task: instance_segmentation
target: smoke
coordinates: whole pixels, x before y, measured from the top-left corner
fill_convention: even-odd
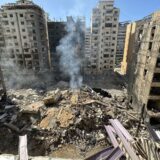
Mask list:
[[[5,48],[4,46],[4,49],[1,49],[0,60],[0,61],[3,71],[4,76],[7,89],[10,89],[15,88],[13,89],[27,88],[31,87],[32,84],[36,84],[34,83],[32,83],[37,81],[37,77],[35,76],[33,72],[27,70],[17,65],[17,63],[15,61],[15,56],[18,56],[13,52],[12,48],[7,45],[13,43],[14,41],[10,39],[8,41],[8,39],[4,41],[7,44]]]
[[[83,79],[81,73],[82,66],[81,64],[83,56],[84,40],[84,27],[81,20],[79,19],[78,19],[75,21],[70,17],[69,16],[66,26],[67,35],[62,39],[61,38],[60,44],[57,48],[57,51],[60,55],[60,66],[62,67],[62,71],[69,76],[70,80],[70,87],[74,89],[81,87]]]

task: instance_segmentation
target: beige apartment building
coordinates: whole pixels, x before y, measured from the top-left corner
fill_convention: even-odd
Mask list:
[[[114,7],[114,0],[100,0],[96,8],[93,9],[92,13],[91,32],[91,72],[94,73],[102,73],[109,70],[113,70],[115,66],[116,49],[117,43],[118,26],[119,18],[119,9]]]
[[[43,71],[47,69],[49,69],[50,63],[49,45],[48,41],[47,26],[46,15],[42,8],[35,4],[30,0],[19,0],[15,3],[9,3],[2,6],[1,5],[0,12],[0,48],[2,52],[1,53],[1,60],[2,62],[11,61],[17,65],[21,68],[25,68],[29,70],[38,71]]]
[[[147,121],[152,125],[154,125],[159,124],[160,120],[160,11],[158,11],[141,20],[136,22],[135,36],[134,43],[130,46],[134,46],[132,50],[131,59],[128,65],[127,64],[128,76],[128,82],[129,84],[128,89],[130,102],[133,107],[138,109],[139,112],[144,106],[145,110],[145,115],[146,121]]]

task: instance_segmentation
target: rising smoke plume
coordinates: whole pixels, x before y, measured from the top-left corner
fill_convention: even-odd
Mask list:
[[[12,50],[13,49],[8,46],[5,46],[4,49],[1,49],[0,56],[0,63],[3,69],[3,72],[6,85],[7,89],[13,89],[28,88],[32,86],[36,82],[38,82],[38,80],[37,78],[32,71],[27,70],[23,68],[23,69],[16,64],[13,57],[17,55],[14,55],[12,51]],[[8,44],[13,43],[13,40],[11,39],[9,39],[5,42]]]
[[[83,79],[81,74],[81,70],[82,64],[81,66],[83,54],[84,36],[84,27],[82,22],[79,18],[75,21],[70,17],[69,16],[67,22],[66,27],[67,34],[62,40],[61,38],[60,45],[57,47],[57,51],[60,55],[60,66],[62,67],[62,71],[69,76],[70,80],[70,87],[74,89],[81,87]]]

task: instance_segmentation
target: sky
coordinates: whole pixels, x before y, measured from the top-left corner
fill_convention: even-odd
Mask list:
[[[32,1],[39,5],[48,13],[51,20],[55,19],[58,20],[66,20],[66,16],[70,16],[71,15],[75,17],[78,16],[85,16],[86,18],[86,23],[88,27],[90,24],[90,19],[92,11],[92,10],[97,4],[99,0],[34,0]],[[120,8],[120,21],[129,21],[127,20],[133,21],[138,20],[142,18],[159,9],[160,9],[160,0],[115,0],[115,7]],[[15,2],[15,0],[0,0],[0,5],[2,5],[9,2]]]

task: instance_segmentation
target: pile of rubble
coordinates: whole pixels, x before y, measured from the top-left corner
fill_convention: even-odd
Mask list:
[[[38,91],[30,89],[26,90],[12,90],[8,91],[8,99],[12,100],[3,103],[0,112],[0,136],[1,142],[5,144],[0,149],[0,153],[16,153],[18,145],[18,135],[28,134],[28,148],[29,154],[35,156],[44,155],[48,155],[57,150],[65,145],[70,144],[76,146],[81,154],[85,155],[89,150],[98,145],[103,145],[107,146],[110,142],[108,141],[104,127],[104,125],[108,125],[109,119],[118,118],[131,134],[135,135],[139,121],[139,118],[136,113],[128,105],[127,94],[125,89],[122,91],[96,89],[92,89],[84,85],[80,90],[60,90],[58,89],[45,92],[44,90]],[[148,136],[146,130],[145,126],[140,128],[140,136]],[[14,145],[10,147],[8,146],[12,141]]]

